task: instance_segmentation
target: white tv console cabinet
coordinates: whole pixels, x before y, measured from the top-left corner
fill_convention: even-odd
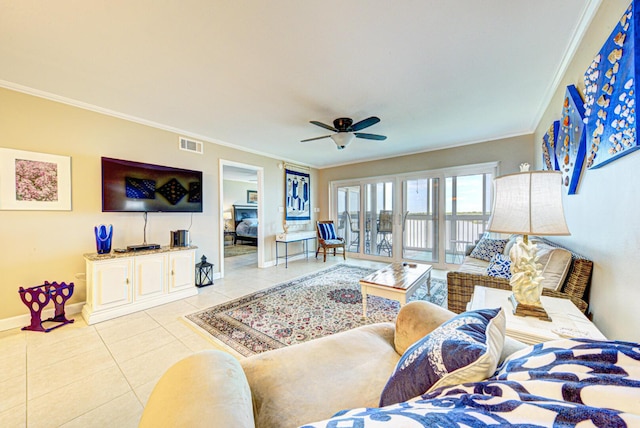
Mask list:
[[[82,316],[89,325],[195,295],[199,292],[194,284],[195,274],[195,246],[191,247],[161,247],[160,249],[121,253],[100,254],[94,253],[84,254],[86,265],[86,302],[82,310]]]

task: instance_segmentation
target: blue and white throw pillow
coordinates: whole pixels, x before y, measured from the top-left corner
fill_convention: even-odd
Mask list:
[[[470,257],[487,261],[490,261],[494,254],[502,254],[507,243],[507,240],[499,239],[494,239],[483,237],[474,248],[471,253]]]
[[[511,261],[508,255],[501,254],[497,253],[491,258],[489,266],[487,268],[487,275],[493,277],[509,279],[511,278],[511,269],[510,271]]]
[[[382,392],[380,403],[380,407],[402,402],[440,387],[483,380],[492,375],[495,371],[504,345],[505,315],[501,308],[464,312],[446,322],[412,345],[405,351]]]
[[[320,233],[322,239],[326,241],[331,240],[336,240],[337,238],[334,225],[333,223],[318,223],[318,229]]]

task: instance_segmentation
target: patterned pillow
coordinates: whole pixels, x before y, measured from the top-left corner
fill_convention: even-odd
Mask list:
[[[501,308],[464,312],[451,319],[409,347],[398,362],[395,369],[381,394],[380,407],[402,402],[440,387],[483,380],[492,375],[495,371],[504,345],[505,315]]]
[[[335,228],[333,223],[318,223],[318,229],[323,240],[333,240],[337,239],[337,234],[336,236]]]
[[[472,251],[470,257],[487,261],[490,261],[494,254],[502,254],[504,250],[507,240],[498,239],[494,239],[483,237],[478,243]]]
[[[493,277],[509,279],[511,278],[511,273],[510,268],[511,262],[509,257],[505,255],[497,253],[493,256],[487,269],[487,275]]]

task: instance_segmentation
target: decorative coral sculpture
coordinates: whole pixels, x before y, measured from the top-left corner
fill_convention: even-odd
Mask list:
[[[517,238],[516,242],[513,246],[510,252],[511,266],[512,276],[510,282],[515,298],[519,303],[534,306],[542,306],[540,300],[542,289],[541,282],[544,278],[540,275],[542,274],[541,265],[538,263],[537,248],[536,244],[522,238]]]

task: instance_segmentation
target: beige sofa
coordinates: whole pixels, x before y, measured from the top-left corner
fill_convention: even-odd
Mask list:
[[[382,390],[401,356],[409,346],[456,314],[422,300],[402,306],[395,323],[382,323],[365,326],[301,344],[263,353],[238,361],[228,354],[220,351],[208,351],[186,358],[169,369],[157,384],[148,401],[140,423],[140,427],[261,427],[294,427],[307,423],[329,418],[340,410],[362,407],[377,407]],[[502,358],[523,347],[522,343],[506,338]]]
[[[543,287],[543,295],[562,298],[569,298],[583,312],[587,313],[588,305],[587,298],[589,284],[593,267],[593,262],[580,255],[549,240],[538,237],[530,237],[531,241],[537,244],[539,258],[538,262],[542,265]],[[511,286],[508,279],[494,277],[486,275],[489,261],[473,257],[473,245],[467,251],[467,255],[459,268],[455,271],[448,272],[447,276],[448,298],[448,309],[456,313],[465,312],[467,304],[471,299],[474,285],[510,290]],[[514,235],[508,239],[503,254],[508,254],[517,237]]]

